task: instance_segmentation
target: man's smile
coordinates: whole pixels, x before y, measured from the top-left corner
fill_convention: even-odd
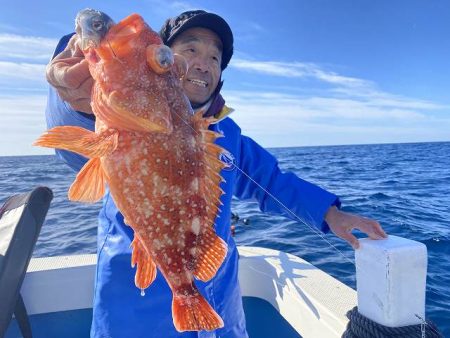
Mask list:
[[[208,86],[208,83],[205,81],[197,79],[188,79],[189,82],[195,85],[205,88]]]

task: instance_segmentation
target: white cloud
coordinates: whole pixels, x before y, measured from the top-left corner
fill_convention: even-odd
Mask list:
[[[27,36],[11,34],[0,34],[0,59],[6,59],[4,58],[12,59],[33,60],[37,62],[47,62],[50,58],[58,41],[55,39],[31,36]]]
[[[0,125],[0,156],[15,155],[40,154],[49,154],[53,151],[32,146],[33,141],[46,130],[45,113],[46,95],[38,95],[8,96],[2,95],[0,98],[0,118],[2,122]]]
[[[379,90],[374,82],[369,80],[340,75],[335,72],[322,69],[319,65],[313,63],[268,61],[255,61],[238,58],[231,61],[230,66],[244,71],[255,72],[262,74],[273,76],[291,78],[298,78],[308,80],[314,80],[320,83],[325,83],[331,86],[328,90],[336,96],[343,98],[353,98],[362,101],[366,101],[368,106],[381,106],[414,109],[438,109],[449,108],[442,105],[414,98],[410,98],[392,94]],[[321,93],[326,90],[320,88]],[[310,86],[315,87],[313,82]]]
[[[229,105],[237,110],[232,116],[241,127],[244,133],[254,138],[266,147],[281,146],[341,144],[445,140],[449,140],[450,118],[439,118],[432,114],[436,108],[446,108],[433,103],[424,104],[420,101],[410,100],[403,98],[397,100],[393,99],[386,106],[384,101],[370,100],[367,96],[364,100],[347,97],[341,98],[321,96],[305,97],[290,94],[271,92],[226,91],[224,95]]]
[[[48,61],[57,43],[57,40],[33,36],[27,36],[11,34],[0,34],[0,87],[7,88],[6,92],[13,92],[25,88],[32,90],[42,90],[46,87],[45,70],[45,65]]]
[[[317,65],[312,63],[290,62],[292,63],[275,61],[256,61],[241,59],[238,58],[231,61],[230,66],[241,70],[261,73],[269,75],[293,78],[297,78],[314,79],[335,85],[339,85],[349,87],[369,87],[373,85],[372,82],[350,77],[342,76],[330,71],[326,71],[322,69]]]
[[[252,21],[241,21],[235,25],[233,29],[235,38],[237,42],[244,43],[251,41],[255,41],[262,37],[260,36],[266,32],[266,28],[256,22]]]
[[[344,97],[350,97],[370,102],[371,105],[386,106],[392,106],[400,108],[420,109],[429,110],[436,110],[450,108],[441,104],[415,98],[404,97],[404,96],[387,93],[373,88],[360,88],[357,90],[349,88],[339,87],[331,89],[331,91]]]
[[[298,78],[308,80],[315,80],[318,84],[325,83],[329,85],[329,89],[320,88],[310,81],[308,85],[310,89],[317,87],[321,93],[328,92],[329,101],[333,97],[337,97],[340,99],[335,102],[327,102],[327,104],[336,104],[341,105],[343,100],[349,99],[353,102],[362,102],[366,106],[370,108],[379,107],[390,107],[391,109],[428,110],[448,109],[449,108],[440,104],[414,98],[410,98],[385,92],[377,88],[377,86],[373,81],[340,75],[332,71],[322,69],[319,65],[312,63],[268,61],[255,61],[238,58],[231,62],[231,66],[238,69],[273,76],[291,78]]]
[[[28,63],[18,63],[6,61],[0,61],[0,76],[1,82],[5,82],[13,79],[17,79],[29,81],[35,81],[45,84],[45,65]]]
[[[370,120],[374,121],[378,120],[382,121],[386,118],[397,120],[421,121],[426,115],[420,110],[431,109],[441,109],[446,107],[431,103],[425,103],[421,101],[410,100],[409,102],[406,98],[392,99],[388,102],[379,99],[371,100],[368,96],[363,100],[346,97],[344,98],[321,96],[306,97],[289,94],[274,92],[232,91],[226,91],[228,101],[235,105],[249,107],[255,106],[262,109],[260,113],[264,112],[266,107],[274,107],[285,112],[296,112],[296,118],[301,117],[305,119],[330,118],[348,119],[365,121]]]

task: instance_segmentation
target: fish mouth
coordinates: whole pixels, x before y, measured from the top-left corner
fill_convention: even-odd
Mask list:
[[[83,51],[86,51],[91,48],[97,48],[100,44],[100,39],[98,39],[90,37],[84,37],[81,39],[80,46]]]
[[[187,81],[197,86],[205,88],[208,87],[208,83],[206,81],[198,79],[187,79]]]

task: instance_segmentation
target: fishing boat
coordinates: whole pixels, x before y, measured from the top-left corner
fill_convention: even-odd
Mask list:
[[[381,241],[361,240],[361,249],[357,251],[356,262],[358,293],[354,290],[308,262],[291,254],[266,248],[243,246],[239,247],[239,281],[242,293],[248,332],[251,338],[341,337],[347,328],[348,320],[346,314],[358,304],[358,311],[392,327],[397,327],[415,324],[417,314],[424,318],[426,266],[426,249],[423,244],[390,235],[390,239]],[[52,196],[49,188],[37,188],[30,193],[19,195],[8,201],[0,212],[0,338],[5,330],[5,338],[18,338],[22,336],[40,338],[78,338],[89,337],[92,313],[96,255],[77,255],[53,257],[30,258]],[[13,310],[18,320],[10,318]]]
[[[242,292],[248,330],[250,337],[283,337],[287,338],[302,337],[341,337],[347,324],[346,312],[356,305],[356,292],[339,281],[299,257],[283,252],[264,248],[252,247],[239,247],[239,280]],[[38,258],[31,259],[21,290],[32,328],[34,338],[50,338],[55,337],[76,338],[89,337],[90,326],[92,317],[92,303],[94,280],[96,265],[96,254]],[[10,324],[5,338],[17,338],[22,336],[15,319]]]

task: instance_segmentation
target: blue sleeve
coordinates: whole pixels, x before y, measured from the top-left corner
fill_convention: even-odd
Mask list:
[[[68,103],[62,100],[55,89],[49,84],[49,89],[46,110],[46,114],[47,128],[50,129],[57,126],[67,126],[65,125],[78,126],[93,131],[95,128],[95,123],[94,116],[75,111]],[[79,171],[86,162],[86,158],[78,154],[63,150],[56,149],[55,152],[57,157],[70,166],[74,171]],[[64,50],[73,33],[61,38],[54,52],[53,58]]]
[[[329,207],[333,205],[340,207],[340,202],[337,196],[315,185],[300,178],[293,173],[289,172],[284,173],[279,170],[277,159],[251,139],[245,136],[241,136],[241,143],[239,161],[239,167],[241,171],[238,170],[237,179],[235,186],[234,195],[241,199],[256,198],[262,211],[271,213],[280,214],[296,221],[300,220],[325,232],[329,231],[329,226],[324,220],[325,214]]]

